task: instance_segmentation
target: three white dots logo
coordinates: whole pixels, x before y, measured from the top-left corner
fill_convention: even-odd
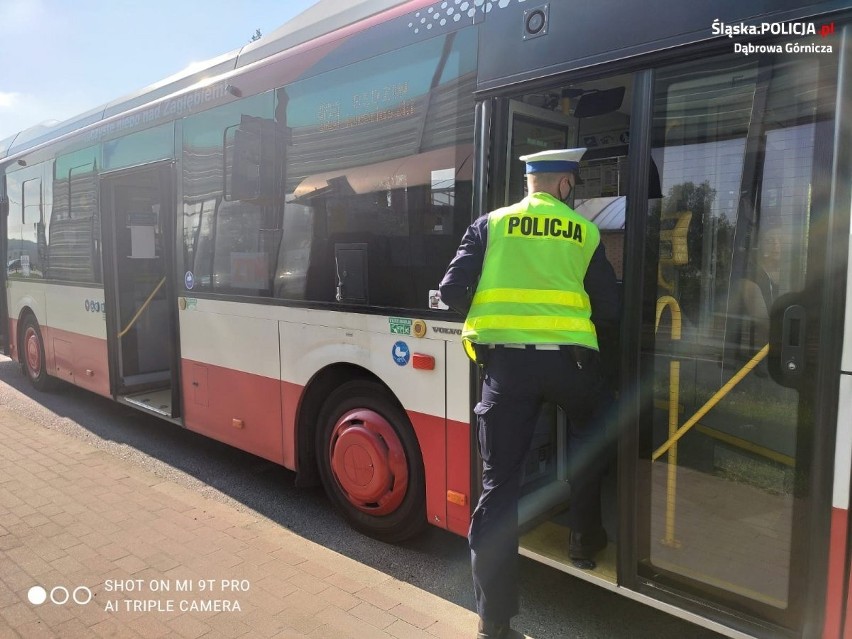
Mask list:
[[[55,586],[50,590],[49,597],[52,603],[58,605],[63,605],[72,600],[79,605],[87,605],[92,599],[93,595],[91,590],[85,586],[79,586],[70,591],[65,586]],[[34,586],[29,589],[27,596],[30,603],[34,605],[42,605],[48,598],[48,593],[44,587],[40,586]]]

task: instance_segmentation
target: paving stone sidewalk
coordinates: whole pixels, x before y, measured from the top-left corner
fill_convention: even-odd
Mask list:
[[[0,634],[1,638],[178,637],[193,639],[255,637],[333,639],[469,639],[475,635],[476,614],[303,538],[261,516],[214,501],[77,439],[39,425],[13,411],[0,407]]]

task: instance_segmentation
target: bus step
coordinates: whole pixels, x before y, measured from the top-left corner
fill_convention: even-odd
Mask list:
[[[606,549],[595,557],[598,566],[593,570],[582,570],[574,566],[568,555],[568,544],[569,528],[557,522],[550,520],[521,535],[519,542],[519,553],[528,558],[550,566],[567,573],[612,589],[617,586],[617,578],[615,564],[616,544],[611,539]]]
[[[148,391],[125,396],[118,398],[123,402],[164,417],[171,418],[172,414],[171,405],[171,389],[163,389],[165,390]]]

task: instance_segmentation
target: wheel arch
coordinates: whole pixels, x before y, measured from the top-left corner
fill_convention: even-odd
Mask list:
[[[296,482],[298,486],[320,486],[321,482],[316,460],[316,433],[318,418],[324,402],[333,389],[347,381],[358,380],[370,381],[381,385],[391,399],[404,411],[403,405],[387,384],[372,372],[358,365],[346,363],[337,363],[325,367],[317,372],[306,385],[296,415],[297,465],[297,475]]]
[[[22,330],[16,327],[16,339],[18,346],[18,361],[24,374],[36,390],[44,392],[55,388],[56,378],[51,375],[53,357],[46,340],[44,327],[40,322],[35,312],[31,309],[23,309],[20,311],[18,325]],[[30,326],[32,327],[34,342],[29,342]]]
[[[22,362],[23,344],[23,332],[21,328],[28,319],[32,318],[41,329],[42,325],[31,305],[25,303],[18,312],[17,323],[15,328],[14,343],[14,355],[13,359],[18,362]]]

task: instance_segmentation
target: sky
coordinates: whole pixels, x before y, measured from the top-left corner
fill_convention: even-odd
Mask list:
[[[191,65],[237,49],[249,42],[257,29],[266,35],[312,5],[316,0],[0,0],[0,23],[3,35],[0,65],[0,141],[26,128],[52,120],[61,121],[143,88],[178,72]]]

